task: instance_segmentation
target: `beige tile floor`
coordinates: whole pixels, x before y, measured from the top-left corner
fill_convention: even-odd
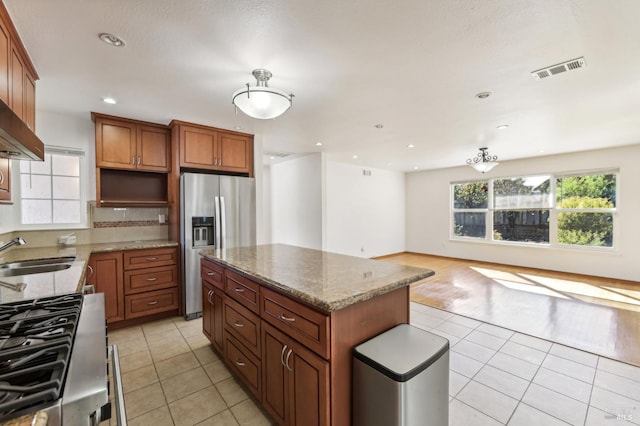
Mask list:
[[[168,425],[201,425],[205,426],[270,425],[270,421],[237,383],[219,358],[213,351],[209,342],[202,333],[202,320],[186,321],[179,316],[120,330],[109,332],[109,343],[118,345],[128,425],[132,426],[145,425],[161,426]],[[117,423],[113,420],[102,424],[111,426]]]

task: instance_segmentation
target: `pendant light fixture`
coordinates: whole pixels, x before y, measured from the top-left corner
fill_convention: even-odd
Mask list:
[[[466,163],[472,167],[477,171],[483,174],[489,171],[499,164],[496,160],[497,160],[497,156],[492,156],[487,153],[488,147],[482,147],[476,157],[466,160]]]
[[[292,103],[293,94],[287,94],[280,90],[268,87],[268,80],[272,77],[272,73],[265,69],[255,69],[252,74],[257,80],[256,86],[250,86],[247,82],[246,87],[240,89],[233,94],[232,103],[239,109],[248,116],[258,119],[272,119],[281,115],[291,107]]]

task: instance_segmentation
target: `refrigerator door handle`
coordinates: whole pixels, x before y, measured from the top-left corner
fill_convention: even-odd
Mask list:
[[[225,199],[222,195],[220,198],[221,222],[221,248],[226,248],[226,215],[225,210],[226,212],[225,203]]]
[[[214,199],[215,217],[214,219],[215,223],[215,248],[221,248],[221,230],[220,221],[221,217],[220,212],[220,198],[216,195]]]

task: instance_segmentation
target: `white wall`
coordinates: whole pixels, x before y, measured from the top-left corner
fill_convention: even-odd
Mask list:
[[[405,251],[405,177],[403,173],[327,161],[325,179],[325,212],[326,216],[325,249],[332,252],[364,257],[372,257]],[[363,170],[371,171],[371,176],[364,175]]]
[[[406,236],[407,251],[468,259],[494,262],[638,281],[640,277],[638,262],[640,254],[640,168],[637,163],[640,158],[640,144],[627,147],[503,162],[486,176],[490,178],[615,168],[619,168],[616,227],[619,232],[614,237],[615,252],[606,252],[583,249],[570,249],[546,247],[527,247],[474,242],[450,241],[450,182],[477,179],[480,175],[468,166],[406,174],[407,219]]]
[[[315,249],[322,249],[322,154],[309,155],[271,165],[271,234],[273,243],[280,243]]]

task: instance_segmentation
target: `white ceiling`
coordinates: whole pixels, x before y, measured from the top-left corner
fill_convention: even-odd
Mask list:
[[[275,0],[3,0],[39,73],[37,109],[86,116],[93,111],[167,124],[172,118],[252,133],[262,137],[265,151],[300,153],[323,150],[333,160],[404,171],[461,165],[483,145],[503,160],[640,143],[640,0],[565,0],[346,0],[297,1]],[[259,121],[234,112],[230,95],[247,82],[255,83],[250,71],[262,67],[274,73],[269,85],[295,94],[293,107],[279,119]],[[530,71],[582,56],[586,59],[587,67],[536,82]],[[98,33],[109,32],[126,40],[126,48],[116,48],[99,41]],[[118,99],[114,107],[102,102],[105,95]],[[473,96],[484,90],[493,94],[483,101]],[[510,124],[507,130],[496,130],[499,124]]]

